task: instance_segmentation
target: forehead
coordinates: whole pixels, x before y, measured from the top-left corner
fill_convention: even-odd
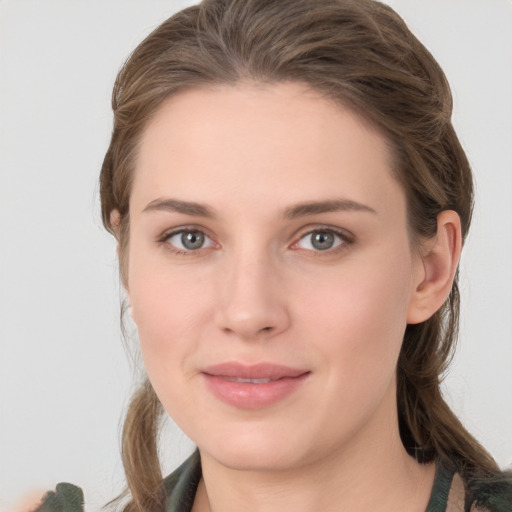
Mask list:
[[[170,195],[193,201],[235,203],[242,207],[247,204],[249,198],[256,197],[270,205],[311,200],[322,200],[329,196],[343,196],[355,201],[380,203],[392,193],[401,196],[401,190],[391,171],[392,159],[386,138],[366,121],[352,111],[298,83],[282,83],[269,85],[247,84],[188,90],[171,97],[160,107],[145,129],[139,145],[131,202],[141,206],[159,196]]]

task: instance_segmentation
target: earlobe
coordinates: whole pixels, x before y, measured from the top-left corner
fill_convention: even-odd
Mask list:
[[[435,236],[424,244],[421,256],[422,269],[418,276],[410,303],[407,318],[409,324],[421,323],[431,317],[444,303],[451,291],[454,278],[458,266],[462,245],[461,225],[459,216],[455,211],[445,210],[438,215],[437,222],[437,232]]]
[[[113,209],[110,214],[110,223],[115,237],[117,241],[116,250],[117,256],[119,261],[120,251],[120,242],[119,244],[120,237],[120,233],[121,217],[120,213],[117,209]]]
[[[114,235],[117,241],[116,250],[117,255],[120,267],[120,273],[122,284],[128,294],[128,284],[125,271],[126,271],[126,255],[121,253],[121,239],[120,235],[121,227],[121,217],[120,213],[117,209],[113,209],[110,214],[110,224]],[[126,249],[122,252],[125,253]]]
[[[121,217],[120,212],[116,209],[115,209],[111,211],[110,216],[110,222],[112,230],[117,240],[119,240],[119,234],[121,221]]]

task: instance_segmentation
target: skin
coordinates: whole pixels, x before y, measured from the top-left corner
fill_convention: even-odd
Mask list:
[[[130,203],[130,234],[126,287],[147,373],[166,411],[201,450],[203,474],[193,511],[228,511],[395,510],[398,502],[407,511],[423,511],[429,498],[435,467],[420,465],[406,453],[399,437],[397,422],[395,369],[406,324],[424,321],[439,308],[448,295],[460,252],[460,223],[455,212],[443,212],[438,219],[438,236],[425,242],[419,251],[411,247],[406,220],[405,193],[391,172],[393,163],[385,137],[355,114],[297,83],[264,85],[244,84],[185,91],[167,100],[146,127],[139,148]],[[255,410],[241,409],[222,402],[207,389],[202,371],[206,366],[230,361],[248,364],[270,362],[307,370],[309,375],[293,393],[270,406]],[[297,205],[336,200],[352,201],[364,207],[285,216]],[[180,246],[179,229],[199,230],[206,235],[204,247],[194,251]],[[211,217],[162,207],[162,199],[197,203],[210,211]],[[333,248],[318,251],[312,244],[311,232],[335,232]]]

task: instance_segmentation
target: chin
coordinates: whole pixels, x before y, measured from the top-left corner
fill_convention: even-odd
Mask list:
[[[206,453],[217,462],[230,469],[240,471],[266,472],[271,471],[282,471],[291,469],[300,465],[300,458],[297,453],[291,454],[276,451],[274,447],[262,450],[260,447],[252,447],[234,445],[223,448],[214,452],[210,452]],[[200,448],[201,454],[205,453]]]
[[[197,443],[201,454],[212,458],[224,466],[234,470],[245,471],[280,471],[292,469],[308,463],[318,456],[318,451],[309,454],[305,447],[314,445],[311,440],[301,439],[297,436],[290,435],[289,428],[287,433],[269,432],[263,428],[256,432],[247,427],[244,432],[235,433],[226,428],[226,433],[219,439],[214,440],[210,439],[205,444]]]

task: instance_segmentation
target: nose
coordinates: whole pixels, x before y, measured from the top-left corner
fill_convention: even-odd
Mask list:
[[[290,320],[282,277],[277,266],[271,262],[271,258],[248,255],[246,257],[240,256],[225,262],[227,268],[219,276],[219,294],[215,316],[216,324],[223,332],[237,336],[242,339],[247,340],[266,339],[274,336],[286,330],[289,326]]]

